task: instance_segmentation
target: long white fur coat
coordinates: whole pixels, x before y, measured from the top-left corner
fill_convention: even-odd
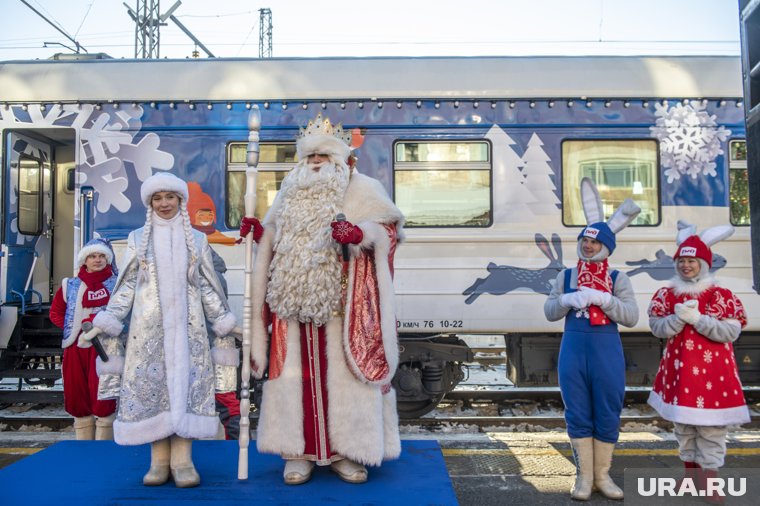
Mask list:
[[[352,257],[362,253],[374,255],[380,300],[382,337],[389,373],[380,383],[363,380],[347,351],[348,336],[343,323],[348,320],[351,308],[347,306],[345,320],[334,318],[326,325],[327,356],[328,427],[331,449],[340,455],[367,465],[379,465],[383,460],[397,458],[400,452],[395,390],[382,394],[383,386],[388,386],[398,365],[398,346],[392,281],[388,260],[391,242],[383,224],[396,224],[398,241],[402,239],[403,216],[377,180],[354,172],[344,197],[343,211],[349,221],[359,226],[364,234],[363,242],[352,247]],[[288,321],[286,356],[280,376],[265,383],[257,436],[258,451],[286,456],[302,455],[304,450],[300,332],[298,321]],[[266,295],[269,265],[272,259],[276,224],[273,219],[280,201],[276,200],[264,221],[265,232],[258,246],[254,267],[252,371],[260,379],[267,367],[268,331],[261,315]],[[353,263],[349,265],[349,287],[353,279]]]

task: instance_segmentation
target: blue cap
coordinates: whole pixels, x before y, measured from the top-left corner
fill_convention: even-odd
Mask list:
[[[616,246],[615,234],[611,230],[605,222],[596,222],[598,223],[591,224],[587,226],[582,230],[577,239],[580,240],[584,237],[588,237],[600,241],[608,250],[611,255]]]

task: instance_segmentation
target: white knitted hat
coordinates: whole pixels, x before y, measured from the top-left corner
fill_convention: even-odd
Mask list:
[[[146,208],[150,208],[152,195],[157,192],[164,191],[169,191],[177,193],[186,203],[188,200],[188,187],[186,182],[170,173],[166,172],[160,172],[151,176],[144,181],[141,188],[141,199]]]
[[[108,264],[113,264],[114,254],[110,245],[104,239],[97,238],[90,241],[78,252],[77,259],[77,266],[83,266],[88,256],[95,253],[100,253],[105,254]]]

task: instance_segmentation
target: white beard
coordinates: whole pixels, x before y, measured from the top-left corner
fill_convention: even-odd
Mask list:
[[[275,217],[277,231],[274,240],[274,255],[269,268],[269,280],[266,300],[272,311],[282,319],[296,319],[301,322],[311,322],[324,326],[340,307],[341,299],[340,281],[342,269],[338,254],[339,246],[332,238],[330,224],[339,212],[348,183],[348,168],[342,164],[324,163],[317,173],[305,160],[298,163],[283,181],[280,191],[282,201]]]

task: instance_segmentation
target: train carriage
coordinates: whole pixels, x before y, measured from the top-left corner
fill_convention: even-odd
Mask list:
[[[740,59],[736,57],[468,57],[464,58],[383,58],[29,61],[0,63],[0,127],[2,131],[2,255],[0,259],[0,375],[49,382],[56,377],[54,342],[41,315],[63,277],[71,276],[75,255],[87,237],[95,233],[115,241],[118,258],[128,232],[145,221],[138,187],[152,173],[169,170],[192,184],[189,207],[194,226],[206,232],[215,251],[226,261],[231,306],[241,315],[243,287],[243,247],[233,244],[243,208],[248,111],[257,105],[262,116],[257,215],[262,218],[295,158],[294,136],[318,112],[351,130],[359,170],[381,181],[407,218],[406,241],[397,251],[395,277],[398,328],[402,342],[402,365],[395,379],[402,415],[418,415],[430,409],[462,378],[462,363],[473,357],[462,335],[503,335],[506,339],[509,380],[522,385],[556,384],[556,360],[562,324],[545,321],[542,304],[558,271],[575,262],[576,237],[584,223],[578,192],[579,180],[587,175],[596,181],[608,213],[629,196],[644,209],[633,225],[620,234],[611,266],[630,275],[642,313],[637,327],[623,332],[629,385],[647,385],[653,380],[662,345],[648,333],[646,311],[651,295],[671,277],[676,221],[687,220],[704,227],[731,222],[738,232],[720,245],[713,265],[723,283],[746,303],[750,322],[736,350],[744,383],[758,382],[760,302],[752,286]]]

